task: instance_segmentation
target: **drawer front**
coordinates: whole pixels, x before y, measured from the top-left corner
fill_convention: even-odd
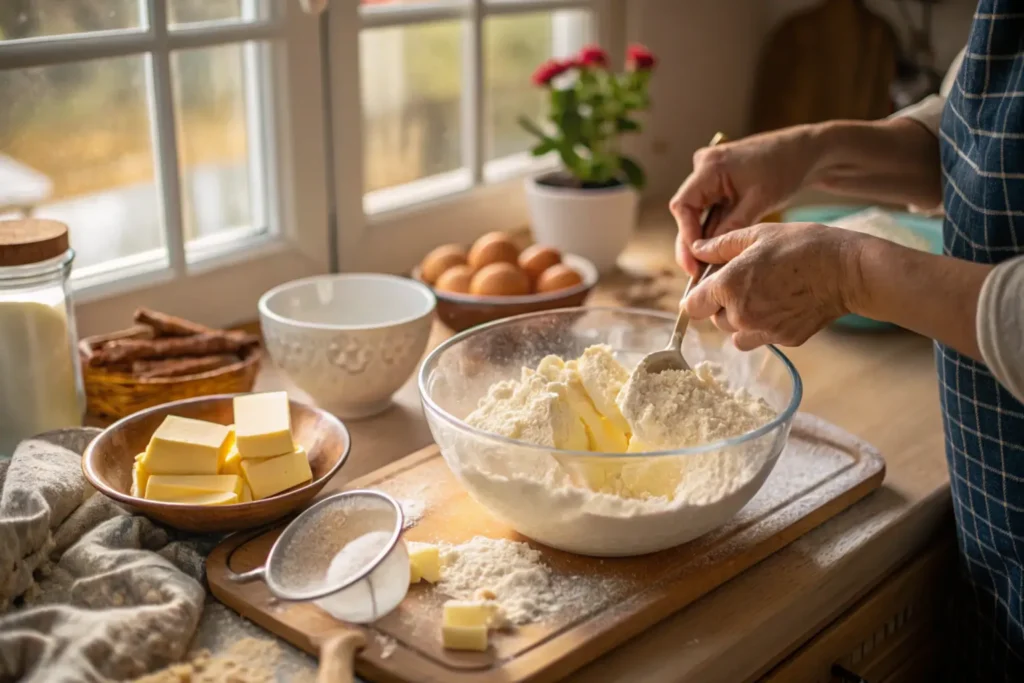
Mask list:
[[[848,611],[760,680],[764,683],[855,683],[859,679],[871,683],[899,683],[931,680],[942,637],[942,624],[945,617],[945,598],[951,589],[956,546],[946,537],[895,573]],[[834,669],[837,664],[846,674]]]

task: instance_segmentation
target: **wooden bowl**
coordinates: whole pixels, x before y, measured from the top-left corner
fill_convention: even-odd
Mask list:
[[[576,270],[582,276],[583,282],[575,287],[553,292],[516,296],[485,296],[445,292],[432,288],[437,300],[437,314],[439,319],[452,330],[457,332],[491,321],[526,313],[573,307],[582,305],[596,284],[599,278],[597,269],[588,259],[572,254],[563,254],[563,262]],[[418,265],[412,272],[413,277],[422,282],[420,269]]]
[[[177,401],[154,407],[120,420],[106,429],[88,447],[82,458],[84,476],[101,493],[130,507],[153,520],[180,530],[194,532],[226,532],[252,528],[277,520],[306,505],[344,464],[350,452],[351,442],[348,430],[338,418],[313,406],[290,401],[294,441],[306,449],[313,474],[311,482],[262,500],[223,506],[202,506],[146,500],[130,494],[134,457],[146,449],[151,436],[167,415],[173,415],[204,420],[226,425],[233,424],[233,395],[219,395]]]
[[[239,362],[202,373],[174,377],[152,378],[140,378],[128,373],[89,365],[87,360],[95,343],[120,338],[130,338],[136,334],[137,328],[131,328],[114,334],[87,338],[80,341],[79,346],[88,414],[101,417],[120,418],[172,401],[197,397],[233,393],[246,393],[252,390],[259,370],[262,353],[258,347],[251,347],[242,352]]]

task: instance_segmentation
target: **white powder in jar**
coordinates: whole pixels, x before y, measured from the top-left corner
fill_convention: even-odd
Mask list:
[[[56,292],[38,292],[39,300],[15,300],[0,292],[0,455],[11,455],[19,440],[50,430],[80,425],[83,413],[76,362],[62,295]]]

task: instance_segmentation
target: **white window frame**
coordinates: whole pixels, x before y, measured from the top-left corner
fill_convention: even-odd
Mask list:
[[[484,119],[483,24],[488,17],[526,14],[562,10],[590,10],[594,23],[590,36],[608,50],[613,63],[621,63],[625,52],[625,0],[454,0],[408,4],[362,5],[356,0],[332,0],[328,13],[329,89],[332,103],[330,120],[336,214],[332,219],[341,270],[407,272],[430,248],[446,242],[467,243],[486,231],[523,229],[529,225],[522,180],[525,176],[558,166],[553,158],[533,159],[528,152],[484,163]],[[462,169],[364,196],[363,124],[359,64],[359,36],[362,29],[407,26],[445,20],[462,20],[469,30],[464,31],[462,109]]]
[[[142,27],[0,42],[0,69],[22,68],[113,57],[144,56],[154,162],[166,249],[117,260],[99,267],[78,270],[73,276],[79,332],[83,335],[124,327],[130,322],[132,309],[142,303],[208,323],[223,325],[254,319],[259,294],[281,282],[328,270],[328,176],[324,128],[319,21],[302,12],[298,2],[271,0],[243,0],[243,21],[214,21],[168,28],[166,0],[139,0]],[[254,226],[185,244],[170,62],[174,50],[244,43],[250,166],[250,191]]]

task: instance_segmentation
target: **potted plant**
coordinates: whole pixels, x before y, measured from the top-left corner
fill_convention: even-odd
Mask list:
[[[526,189],[534,236],[538,242],[588,258],[602,271],[611,270],[635,230],[639,191],[645,184],[644,172],[637,161],[621,153],[620,139],[625,134],[638,132],[641,127],[634,115],[649,106],[648,85],[656,59],[644,46],[634,45],[628,48],[625,70],[618,74],[609,68],[607,52],[596,46],[585,46],[576,57],[566,60],[548,60],[533,73],[533,83],[549,91],[549,110],[547,124],[542,125],[520,116],[520,124],[539,141],[532,151],[535,156],[556,152],[561,161],[562,169],[528,179]]]

